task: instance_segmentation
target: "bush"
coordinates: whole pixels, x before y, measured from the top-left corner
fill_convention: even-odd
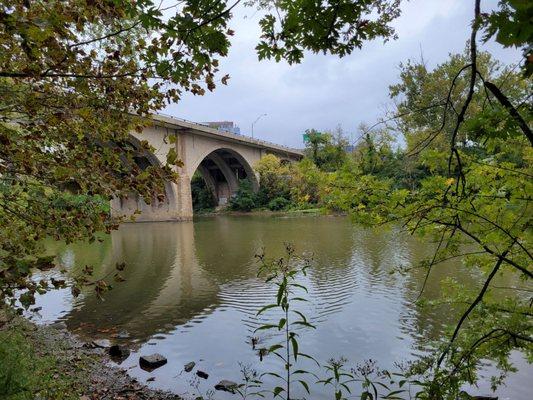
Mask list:
[[[287,199],[283,197],[279,197],[272,199],[268,204],[268,209],[272,211],[276,211],[285,209],[289,206],[291,202]]]
[[[238,211],[250,211],[256,207],[256,195],[254,192],[252,184],[248,179],[240,181],[238,190],[236,194],[230,201],[230,209]]]
[[[217,201],[201,176],[195,174],[191,182],[191,192],[193,203],[193,207],[194,211],[205,211],[214,209],[217,205]]]
[[[260,179],[260,188],[256,198],[256,206],[266,206],[270,208],[268,205],[274,199],[281,197],[289,198],[290,194],[290,185],[291,173],[289,164],[284,164],[279,158],[271,154],[267,154],[261,158],[261,160],[255,164],[254,169],[259,173]]]

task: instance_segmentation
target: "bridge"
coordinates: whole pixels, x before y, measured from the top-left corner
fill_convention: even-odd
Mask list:
[[[212,128],[208,126],[168,116],[158,114],[153,116],[153,124],[145,128],[142,133],[131,133],[131,144],[140,149],[140,140],[146,140],[156,150],[152,153],[144,153],[139,165],[162,165],[166,163],[166,156],[173,147],[184,167],[174,167],[179,177],[177,182],[166,182],[165,187],[165,200],[154,199],[149,205],[140,196],[130,196],[126,198],[117,198],[111,201],[111,212],[113,216],[130,216],[139,211],[135,221],[169,221],[190,220],[193,215],[193,208],[191,192],[191,180],[196,171],[200,174],[220,206],[227,204],[238,188],[239,180],[250,179],[255,191],[260,187],[259,177],[252,167],[266,154],[273,154],[284,160],[292,161],[301,159],[304,155],[301,151],[272,143]],[[173,134],[174,140],[169,139]]]

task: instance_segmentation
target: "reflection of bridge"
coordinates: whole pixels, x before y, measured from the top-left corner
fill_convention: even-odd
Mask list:
[[[191,178],[197,170],[221,206],[237,191],[239,180],[248,178],[256,190],[259,186],[258,178],[252,167],[264,154],[273,154],[285,160],[298,160],[303,156],[301,151],[236,134],[221,131],[202,125],[166,116],[157,115],[153,117],[154,123],[140,134],[133,133],[132,145],[138,145],[138,140],[146,140],[155,150],[154,154],[144,154],[143,161],[153,165],[164,164],[169,150],[174,149],[179,159],[184,163],[184,167],[175,167],[179,175],[179,182],[167,182],[166,187],[166,195],[163,201],[153,200],[149,206],[139,197],[112,200],[111,208],[114,215],[129,215],[137,210],[142,211],[136,220],[143,221],[186,220],[192,218]],[[169,138],[174,135],[175,140]]]

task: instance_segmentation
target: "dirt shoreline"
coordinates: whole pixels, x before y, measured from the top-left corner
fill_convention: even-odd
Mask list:
[[[81,400],[94,400],[98,399],[119,400],[177,400],[182,398],[178,395],[149,388],[127,374],[125,370],[110,363],[110,359],[105,349],[98,348],[89,343],[85,343],[68,331],[63,322],[50,325],[37,325],[22,317],[16,316],[0,324],[0,331],[20,333],[35,352],[35,357],[45,357],[52,356],[56,362],[49,367],[55,371],[54,378],[58,379],[67,378],[74,383],[71,394],[64,394],[58,393],[58,398],[74,398],[69,395],[76,395]],[[31,393],[35,399],[51,399],[46,395],[41,394],[38,389]]]

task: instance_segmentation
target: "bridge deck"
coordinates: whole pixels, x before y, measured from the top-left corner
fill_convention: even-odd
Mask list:
[[[151,117],[156,123],[178,131],[188,131],[197,135],[212,137],[230,142],[244,144],[249,146],[284,154],[297,158],[303,157],[303,151],[301,150],[253,138],[243,135],[235,134],[231,132],[223,131],[201,124],[170,116],[159,114],[155,114]]]

